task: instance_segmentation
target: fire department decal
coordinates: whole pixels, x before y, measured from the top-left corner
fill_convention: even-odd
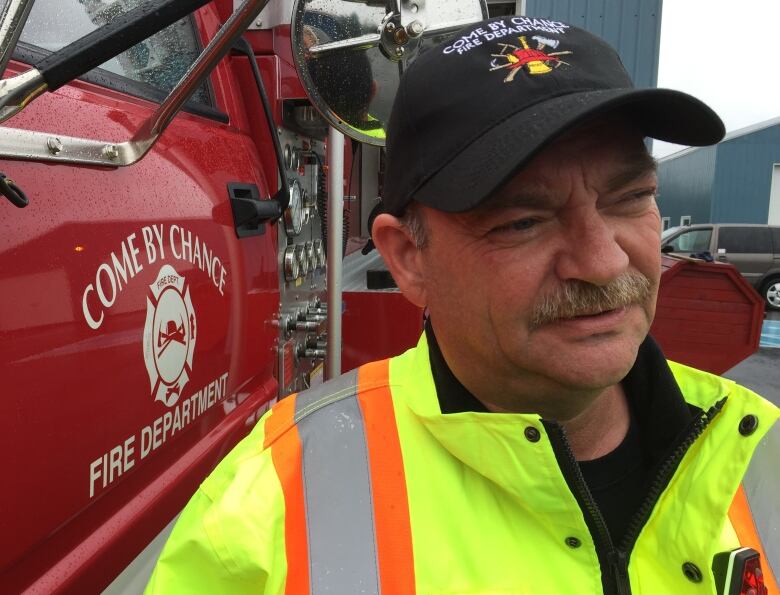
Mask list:
[[[494,42],[507,37],[528,34],[538,43],[541,38],[542,44],[556,49],[558,40],[549,38],[550,35],[557,36],[565,35],[569,25],[558,21],[521,16],[515,16],[508,19],[493,19],[461,35],[450,44],[443,48],[442,53],[446,55],[462,55],[489,42]]]
[[[549,73],[563,64],[568,64],[560,59],[559,56],[574,53],[570,51],[552,52],[547,53],[543,50],[548,46],[555,48],[558,44],[558,40],[552,40],[539,36],[534,36],[531,40],[536,42],[536,48],[531,48],[525,36],[521,36],[517,39],[521,45],[517,46],[506,43],[500,43],[501,52],[497,54],[492,54],[491,71],[510,69],[504,80],[505,83],[512,82],[519,72],[524,71],[529,75],[540,75]]]
[[[151,294],[147,296],[147,313],[144,334],[144,356],[153,398],[162,402],[169,407],[174,406],[179,399],[192,371],[197,329],[196,318],[188,286],[183,276],[179,275],[173,267],[166,264],[160,269],[155,282],[150,285]]]
[[[149,399],[146,410],[154,413],[154,419],[139,410],[141,421],[135,431],[123,438],[115,436],[110,449],[95,454],[87,469],[89,498],[96,497],[144,460],[152,456],[187,428],[195,424],[216,407],[235,407],[229,390],[228,371],[214,370],[209,377],[204,377],[209,362],[204,360],[197,374],[193,374],[193,361],[199,332],[190,287],[194,282],[194,300],[198,302],[200,293],[213,290],[214,295],[224,297],[228,295],[230,278],[226,261],[201,237],[181,224],[152,223],[133,231],[123,238],[99,261],[82,294],[81,303],[85,324],[97,333],[106,325],[112,325],[111,311],[116,307],[123,313],[138,312],[146,301],[146,317],[142,340],[128,365],[133,365],[134,380],[131,390],[144,400]],[[147,369],[149,386],[143,376],[142,365]],[[89,252],[78,251],[79,259]],[[103,383],[103,379],[95,376],[95,381]],[[186,276],[178,273],[176,269],[185,271]]]

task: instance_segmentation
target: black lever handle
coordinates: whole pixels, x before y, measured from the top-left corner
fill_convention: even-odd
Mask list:
[[[265,223],[277,221],[282,215],[282,210],[279,201],[274,199],[266,200],[260,200],[259,189],[256,184],[228,183],[228,191],[237,237],[242,238],[255,235],[265,234]]]
[[[19,208],[25,208],[29,203],[29,201],[23,190],[20,188],[10,179],[3,173],[0,173],[0,193],[4,196],[15,206]]]
[[[50,91],[55,90],[96,67],[207,4],[211,0],[148,0],[115,19],[40,61],[35,67],[40,72]]]

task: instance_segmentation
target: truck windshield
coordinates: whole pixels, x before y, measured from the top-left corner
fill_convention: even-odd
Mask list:
[[[697,228],[684,231],[672,239],[665,242],[663,244],[672,246],[675,252],[689,252],[693,253],[709,251],[712,232],[712,228]]]
[[[166,93],[175,86],[200,53],[200,45],[192,20],[189,16],[152,36],[102,65],[102,69],[136,82],[149,85]],[[19,40],[47,52],[54,52],[73,42],[101,26],[115,19],[140,4],[142,0],[38,0],[34,4]],[[203,86],[193,96],[194,101],[209,104],[208,91]]]

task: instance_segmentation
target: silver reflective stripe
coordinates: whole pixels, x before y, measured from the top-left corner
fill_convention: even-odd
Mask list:
[[[309,554],[311,594],[315,595],[326,594],[376,594],[380,593],[367,445],[362,415],[357,397],[357,371],[352,371],[325,384],[299,394],[296,398],[295,420],[298,425],[303,454],[303,481]]]
[[[780,452],[780,424],[776,424],[763,438],[755,452],[747,472],[742,482],[756,528],[768,559],[764,563],[770,566],[776,579],[780,579],[780,510],[777,503],[780,492],[780,477],[777,472],[777,457]]]

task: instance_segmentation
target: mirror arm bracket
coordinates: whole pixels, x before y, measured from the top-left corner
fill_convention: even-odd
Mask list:
[[[5,121],[20,111],[36,98],[48,90],[48,86],[41,73],[34,67],[25,72],[10,78],[0,80],[0,122]]]
[[[34,0],[6,0],[5,5],[0,13],[0,78],[5,72],[6,66],[10,60],[33,5]]]
[[[207,77],[218,63],[230,50],[236,41],[254,21],[270,0],[245,0],[240,7],[236,9],[215,35],[200,56],[187,71],[182,79],[171,92],[153,117],[149,133],[158,135],[162,133],[187,100]]]

